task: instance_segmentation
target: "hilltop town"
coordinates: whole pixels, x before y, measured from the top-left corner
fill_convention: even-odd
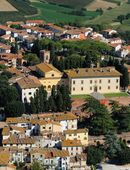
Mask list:
[[[79,27],[67,25],[60,26],[40,20],[27,20],[26,22],[20,21],[15,22],[9,21],[0,25],[0,170],[22,170],[26,169],[35,170],[82,170],[101,169],[105,167],[109,169],[130,169],[129,165],[130,161],[130,137],[129,133],[130,129],[130,68],[130,43],[123,39],[117,30],[108,28],[101,31],[97,31],[91,27]]]

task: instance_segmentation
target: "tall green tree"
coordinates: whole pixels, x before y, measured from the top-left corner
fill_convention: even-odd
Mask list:
[[[108,158],[111,159],[115,158],[118,152],[120,152],[122,148],[121,149],[121,144],[119,139],[117,137],[115,133],[111,131],[109,131],[105,136],[105,144],[104,145]]]
[[[89,123],[89,128],[90,134],[95,135],[102,135],[106,133],[108,131],[114,129],[114,123],[111,117],[111,115],[108,110],[106,106],[102,104],[97,100],[92,98],[90,98],[86,104],[85,110],[86,109],[91,113],[88,121]]]
[[[100,148],[97,146],[88,146],[87,151],[87,164],[90,165],[96,165],[97,163],[101,163],[101,162],[104,158],[105,157],[104,150]]]
[[[7,116],[12,117],[20,117],[24,112],[25,114],[25,109],[24,104],[20,101],[12,101],[5,106],[5,111],[7,115]]]
[[[37,64],[41,61],[40,60],[37,55],[32,53],[29,53],[25,55],[24,58],[26,61],[27,59],[27,65],[32,66]]]

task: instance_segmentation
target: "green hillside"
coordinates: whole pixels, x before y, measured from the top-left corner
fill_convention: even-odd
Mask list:
[[[98,16],[99,14],[99,12],[93,11],[80,10],[76,10],[73,8],[68,7],[63,5],[63,6],[55,4],[49,3],[45,3],[37,1],[38,2],[32,2],[32,5],[36,7],[40,11],[38,16],[32,17],[29,19],[42,19],[48,22],[52,22],[56,23],[63,22],[67,24],[67,23],[72,22],[76,22],[76,23],[80,21],[85,22],[87,20],[89,20]]]

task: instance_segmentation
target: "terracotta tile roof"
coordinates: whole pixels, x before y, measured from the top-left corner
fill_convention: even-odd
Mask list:
[[[9,25],[21,25],[25,23],[22,21],[7,21],[6,24]]]
[[[65,150],[61,150],[54,148],[37,148],[31,151],[31,155],[39,154],[42,155],[47,159],[57,157],[62,157],[60,158],[68,157],[69,156],[69,152]]]
[[[0,121],[0,129],[4,128],[4,127],[8,126],[6,122],[4,122]]]
[[[0,53],[0,59],[6,60],[15,59],[21,58],[24,57],[20,54],[17,54],[7,53]]]
[[[5,127],[4,127],[2,131],[2,135],[7,136],[10,134],[10,130],[9,126]]]
[[[121,76],[121,72],[120,74],[117,70],[116,71],[114,67],[104,67],[100,68],[83,68],[75,69],[65,70],[65,72],[69,77],[74,78],[89,77],[107,77],[105,76],[109,77],[112,77]]]
[[[81,129],[71,130],[65,130],[64,133],[67,134],[72,134],[83,133],[87,133],[88,131],[88,129],[87,129],[83,128],[85,129]]]
[[[26,23],[37,23],[40,24],[45,22],[42,20],[27,20]]]
[[[14,136],[10,136],[9,138],[2,141],[2,144],[34,144],[34,142],[35,142],[33,138],[29,137],[23,138],[18,138]]]
[[[74,114],[70,112],[65,112],[67,113],[61,112],[59,113],[52,113],[54,114],[50,113],[38,114],[35,115],[34,113],[32,116],[32,118],[45,119],[45,120],[49,119],[53,120],[57,122],[64,120],[72,120],[79,119],[77,118],[79,117]]]
[[[10,153],[5,151],[1,151],[3,152],[0,152],[0,165],[8,165],[10,156]]]
[[[130,53],[130,45],[126,46],[123,46],[123,49],[125,49],[129,51]]]
[[[82,161],[86,161],[87,159],[87,158],[86,154],[82,153],[80,154],[82,155],[77,154],[76,156],[72,157],[70,157],[70,162],[74,163]]]
[[[17,76],[24,75],[21,71],[16,68],[13,67],[9,68],[6,70],[14,75],[19,75]]]
[[[17,83],[21,88],[22,89],[35,88],[37,88],[41,86],[41,84],[37,77],[31,76],[26,76],[28,77],[24,77],[18,80]]]
[[[13,123],[11,124],[24,123],[29,123],[30,121],[31,120],[26,118],[20,117],[10,117],[6,118],[6,123],[10,124]]]
[[[62,114],[59,114],[58,116],[58,114],[54,116],[54,120],[56,121],[69,120],[74,120],[78,118],[77,116],[72,113],[66,113]]]
[[[23,134],[25,133],[25,128],[21,127],[19,127],[11,125],[10,128],[10,130],[18,131]]]
[[[41,71],[45,73],[47,72],[54,71],[61,73],[58,69],[57,69],[51,64],[45,63],[41,63],[35,66]]]
[[[62,143],[62,147],[82,147],[82,144],[80,140],[63,140]]]

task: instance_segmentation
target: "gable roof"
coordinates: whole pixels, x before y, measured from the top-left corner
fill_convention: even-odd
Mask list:
[[[62,147],[82,147],[82,144],[80,140],[63,140],[62,143]]]
[[[31,76],[26,76],[28,77],[24,77],[18,80],[17,79],[17,84],[23,89],[33,88],[37,88],[41,86],[41,84],[37,77]]]
[[[45,73],[52,71],[55,71],[61,74],[61,72],[51,64],[45,63],[41,63],[35,66],[41,71]]]
[[[69,76],[69,77],[74,78],[91,77],[118,77],[122,75],[122,74],[117,71],[114,67],[103,67],[101,68],[84,68],[72,69],[63,71]]]
[[[61,150],[54,148],[36,148],[31,151],[31,155],[34,154],[38,154],[43,155],[46,159],[49,158],[47,159],[52,158],[59,157],[63,158],[64,157],[68,157],[69,156],[69,152],[65,150]]]

